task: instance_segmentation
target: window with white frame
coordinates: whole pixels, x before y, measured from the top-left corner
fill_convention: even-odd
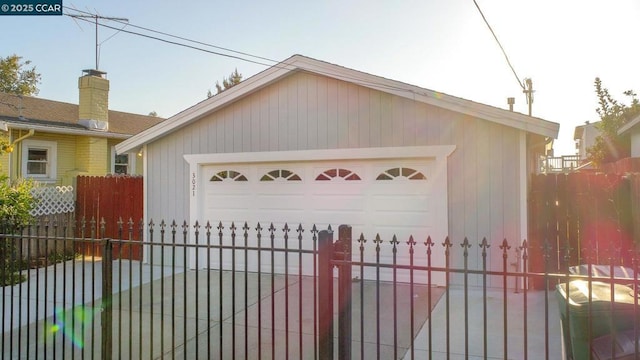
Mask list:
[[[127,154],[117,154],[119,155],[115,155],[114,165],[114,169],[113,173],[118,174],[128,174],[130,173],[129,168],[129,155]]]
[[[132,154],[116,154],[114,145],[111,148],[111,174],[133,174],[135,171],[135,156]]]
[[[57,148],[56,142],[36,140],[24,140],[22,143],[22,176],[25,178],[31,178],[43,181],[56,181],[56,170]]]

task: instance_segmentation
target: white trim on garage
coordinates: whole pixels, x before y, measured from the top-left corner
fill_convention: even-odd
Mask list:
[[[519,174],[520,179],[519,179],[518,183],[520,187],[519,191],[520,201],[520,239],[526,239],[528,236],[528,222],[527,209],[528,203],[527,198],[528,190],[527,157],[526,151],[527,143],[527,135],[525,131],[520,131],[519,142],[520,142],[519,157],[523,161],[520,161]],[[522,269],[518,267],[517,271],[521,271]]]
[[[415,158],[435,158],[438,160],[445,160],[455,149],[455,145],[443,145],[441,146],[417,146],[397,147],[363,148],[330,149],[316,150],[283,151],[263,152],[224,153],[204,154],[190,154],[184,155],[185,160],[192,166],[197,165],[232,163],[252,163],[267,162],[300,161],[343,160],[372,159]]]

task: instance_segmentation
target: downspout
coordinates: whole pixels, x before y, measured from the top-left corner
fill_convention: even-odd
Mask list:
[[[28,133],[22,136],[21,136],[12,142],[9,146],[8,152],[11,153],[13,152],[15,145],[24,140],[28,138],[33,136],[35,134],[35,130],[33,129],[29,129]],[[9,174],[9,178],[11,178],[11,171],[13,167],[11,165],[12,157],[10,157]],[[22,161],[18,161],[16,166],[20,166],[21,162]],[[17,173],[19,174],[21,170],[18,168],[16,172]]]
[[[20,137],[12,142],[10,146],[13,150],[14,145],[15,145],[25,139],[33,136],[35,132],[35,130],[34,129],[30,129],[27,134]]]

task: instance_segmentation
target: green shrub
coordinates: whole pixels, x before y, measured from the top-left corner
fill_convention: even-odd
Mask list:
[[[1,232],[4,234],[10,234],[15,233],[28,224],[31,220],[30,210],[34,207],[36,200],[32,195],[31,191],[35,185],[32,180],[19,180],[12,183],[4,175],[0,178],[0,214]],[[0,240],[0,286],[13,285],[24,281],[24,276],[18,272],[26,268],[24,260],[19,257],[14,242],[10,239],[3,237]]]
[[[35,185],[32,180],[19,179],[13,182],[8,181],[5,175],[0,178],[0,220],[4,224],[16,226],[23,226],[28,224],[32,218],[30,212],[34,207],[36,200],[32,195],[31,192]]]

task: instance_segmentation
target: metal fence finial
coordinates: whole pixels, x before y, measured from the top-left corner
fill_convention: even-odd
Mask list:
[[[468,255],[468,249],[472,246],[469,242],[468,238],[466,237],[465,237],[462,244],[460,244],[463,249],[463,256],[467,257]]]
[[[528,257],[528,241],[525,239],[520,247],[520,248],[522,251],[522,257],[525,261]]]
[[[359,238],[357,240],[361,245],[365,243],[366,243],[366,239],[364,237],[363,233],[361,233]]]
[[[506,238],[504,238],[502,243],[499,247],[502,251],[503,249],[503,257],[506,258],[507,258],[507,251],[511,249],[511,247],[508,243]]]

